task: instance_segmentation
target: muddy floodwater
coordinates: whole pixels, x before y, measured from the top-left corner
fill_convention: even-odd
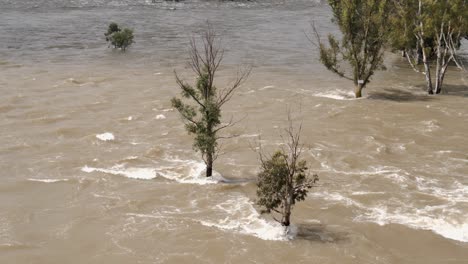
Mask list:
[[[353,99],[353,85],[329,72],[318,62],[318,52],[307,38],[313,21],[321,34],[338,33],[331,21],[331,12],[325,3],[304,0],[228,2],[208,1],[158,2],[138,0],[47,0],[35,1],[0,0],[0,263],[215,263],[379,263],[468,264],[468,73],[451,69],[446,80],[446,92],[437,96],[427,96],[423,90],[425,78],[411,70],[400,56],[390,53],[386,57],[386,71],[378,72],[364,92],[364,99]],[[178,113],[171,108],[170,99],[179,94],[174,75],[174,69],[190,83],[195,79],[187,64],[187,47],[190,36],[199,32],[208,18],[222,37],[227,53],[216,83],[221,87],[234,78],[238,65],[253,65],[252,75],[224,109],[224,120],[243,119],[225,134],[238,136],[221,142],[225,153],[215,162],[215,179],[203,178],[203,161],[192,149],[192,139],[185,130]],[[285,235],[282,228],[255,206],[255,178],[260,166],[253,146],[260,141],[269,151],[281,146],[281,129],[287,126],[288,107],[296,123],[303,122],[302,139],[307,146],[304,155],[312,172],[319,174],[321,180],[305,200],[294,208],[291,233]],[[134,29],[136,43],[123,53],[108,48],[103,35],[112,21]],[[468,43],[464,41],[462,53],[468,54]]]

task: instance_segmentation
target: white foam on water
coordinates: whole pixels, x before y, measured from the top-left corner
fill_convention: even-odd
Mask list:
[[[380,166],[382,165],[374,166],[369,166],[366,170],[358,171],[345,171],[337,170],[331,166],[325,161],[321,162],[321,166],[325,169],[330,172],[347,175],[379,175],[390,176],[390,178],[394,178],[396,174],[397,176],[398,174],[398,181],[404,181],[408,180],[402,175],[407,175],[409,174],[405,171],[399,168],[391,166]]]
[[[159,176],[166,178],[166,179],[186,184],[196,184],[200,185],[215,184],[228,181],[218,172],[213,170],[213,174],[210,178],[205,176],[205,170],[206,166],[203,162],[192,160],[182,160],[176,158],[165,160],[168,165],[160,165],[156,167],[150,168],[125,167],[125,164],[119,164],[109,168],[104,168],[90,167],[86,165],[80,170],[88,173],[95,172],[99,172],[116,175],[119,175],[135,179],[153,179]],[[126,160],[130,160],[138,158],[137,156],[131,156],[124,159]]]
[[[249,138],[258,137],[262,134],[242,134],[238,137],[243,138]]]
[[[105,195],[94,193],[93,192],[93,196],[97,198],[104,198],[114,200],[120,200],[123,198],[116,196]]]
[[[162,167],[156,169],[158,174],[166,179],[173,180],[180,183],[204,185],[209,184],[216,184],[227,180],[219,173],[213,170],[213,174],[211,177],[207,177],[204,175],[206,166],[203,162],[192,160],[182,160],[175,158],[170,158],[166,160],[173,165]]]
[[[320,199],[322,199],[328,201],[336,202],[342,204],[343,204],[348,207],[352,206],[363,209],[367,208],[362,204],[338,192],[333,192],[323,191],[321,192],[310,192],[307,196],[314,197]]]
[[[116,175],[119,175],[134,179],[152,179],[156,178],[156,170],[152,168],[137,168],[129,167],[131,168],[126,168],[122,165],[116,165],[109,169],[102,168],[98,168],[90,167],[86,166],[81,169],[84,172],[90,173],[95,172],[99,172]]]
[[[163,215],[147,214],[132,213],[128,213],[125,215],[130,216],[143,218],[147,218],[164,219],[168,217]]]
[[[29,178],[26,180],[36,182],[48,183],[65,182],[70,180],[68,179],[39,179]]]
[[[166,119],[166,116],[162,114],[160,114],[156,116],[156,119],[159,120]]]
[[[395,224],[400,224],[414,229],[429,230],[446,238],[464,242],[468,242],[468,219],[462,210],[456,209],[457,201],[452,201],[447,204],[418,208],[401,201],[396,204],[390,204],[386,201],[382,201],[376,205],[371,206],[356,201],[348,197],[343,193],[324,191],[326,192],[313,192],[308,195],[315,198],[342,204],[348,207],[354,207],[360,210],[354,220],[360,222],[372,222],[380,225]],[[358,195],[385,194],[382,192],[370,192],[359,191],[350,193],[350,195]]]
[[[111,141],[115,140],[115,136],[111,133],[110,132],[106,132],[104,133],[95,135],[97,136],[95,137],[99,139],[99,140],[106,141]]]
[[[354,219],[356,221],[367,221],[376,223],[380,225],[384,225],[393,223],[400,224],[416,229],[430,230],[446,238],[464,242],[468,242],[468,220],[465,215],[464,220],[458,221],[453,219],[449,216],[445,214],[435,213],[431,213],[430,209],[426,209],[414,210],[407,212],[405,210],[399,209],[392,212],[386,206],[371,208],[370,211],[359,216]]]
[[[66,81],[66,82],[78,85],[85,83],[83,81],[77,80],[73,78],[68,78]]]
[[[260,214],[254,208],[251,201],[246,197],[240,194],[232,196],[224,202],[216,205],[215,210],[226,216],[224,219],[212,220],[207,220],[199,221],[203,226],[214,227],[224,230],[236,232],[247,235],[252,235],[264,240],[271,240],[284,241],[293,239],[296,233],[296,228],[292,227],[288,233],[285,228],[278,223],[261,218]]]
[[[421,130],[424,132],[432,132],[439,129],[440,127],[440,126],[436,120],[427,120],[429,121],[425,121],[419,122],[422,124],[423,128]]]
[[[13,231],[14,231],[13,226],[11,220],[7,219],[6,217],[0,216],[0,249],[4,248],[17,247],[25,246],[25,245],[19,242],[15,241],[15,237]]]
[[[313,95],[317,97],[321,97],[328,98],[338,100],[356,100],[355,96],[353,93],[353,92],[338,90],[331,90],[333,91],[321,92],[315,94]]]
[[[338,173],[346,175],[367,175],[371,176],[378,175],[390,180],[397,186],[398,193],[402,188],[408,188],[402,194],[390,192],[383,196],[384,192],[372,192],[360,189],[356,190],[343,189],[332,191],[312,192],[308,195],[314,199],[322,199],[329,202],[324,204],[338,204],[353,208],[356,213],[355,221],[372,222],[382,225],[393,224],[400,224],[411,228],[431,231],[446,238],[464,242],[468,242],[468,215],[466,211],[466,204],[468,200],[468,185],[462,180],[454,178],[453,173],[449,173],[443,178],[426,178],[393,166],[371,166],[363,170],[343,171],[337,170],[325,160],[321,163],[324,171]],[[431,200],[429,204],[416,198],[421,194],[429,195],[437,199]],[[361,202],[360,195],[373,195],[372,199],[366,199]],[[452,153],[452,151],[443,150],[438,153]]]
[[[399,144],[395,144],[395,148],[398,150],[403,151],[407,149],[404,143],[397,143]]]
[[[0,243],[0,249],[5,248],[21,247],[25,245],[22,244],[17,242],[13,242],[9,243]]]
[[[390,169],[381,167],[376,169],[374,172],[381,172],[387,178],[394,177],[395,182],[399,182],[403,181],[416,187],[416,192],[431,195],[447,202],[433,206],[427,205],[420,205],[406,202],[406,198],[402,200],[395,197],[389,200],[375,198],[371,204],[358,202],[350,197],[364,195],[386,194],[384,192],[354,191],[346,190],[331,192],[326,191],[309,193],[309,196],[317,199],[321,199],[335,203],[341,204],[358,209],[358,216],[354,217],[354,221],[373,222],[380,225],[395,224],[399,224],[416,229],[429,230],[446,238],[464,242],[468,242],[468,218],[463,206],[468,200],[468,186],[456,181],[446,186],[441,186],[442,182],[434,179],[429,179],[421,177],[416,177],[414,181],[404,177]]]
[[[264,87],[259,89],[260,91],[273,88],[276,86],[273,85],[267,85],[269,86],[264,86]]]
[[[360,196],[363,195],[370,195],[381,194],[385,194],[385,192],[378,192],[362,191],[354,191],[356,192],[352,192],[352,195]]]
[[[386,152],[389,148],[384,144],[378,141],[375,137],[371,136],[366,136],[365,139],[365,141],[371,144],[376,146],[376,151],[379,153]]]
[[[455,180],[450,186],[440,187],[438,183],[435,180],[427,179],[421,177],[417,177],[416,180],[418,190],[431,195],[435,196],[440,199],[446,200],[450,202],[455,202],[468,203],[468,185],[465,185]]]

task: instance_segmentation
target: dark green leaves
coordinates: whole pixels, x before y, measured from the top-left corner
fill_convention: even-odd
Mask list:
[[[107,34],[106,32],[105,34],[107,43],[108,42],[110,42],[110,45],[114,46],[114,48],[119,48],[123,51],[125,51],[130,45],[134,43],[134,41],[133,30],[126,28],[122,29],[115,23],[111,23],[108,28]]]
[[[289,171],[287,161],[287,157],[282,151],[278,151],[268,160],[263,162],[262,167],[262,171],[258,174],[257,193],[258,201],[257,199],[257,204],[266,208],[268,212],[273,209],[283,208],[283,201],[287,195],[287,187]]]
[[[292,154],[297,158],[291,158],[282,151],[277,151],[272,157],[266,160],[262,160],[262,164],[261,171],[258,175],[257,190],[257,204],[265,209],[262,211],[267,213],[276,212],[282,215],[283,219],[282,223],[289,223],[289,216],[293,205],[297,202],[305,199],[309,190],[319,178],[314,174],[312,178],[307,175],[308,168],[305,160],[297,161],[298,155]],[[286,216],[288,219],[284,220]]]

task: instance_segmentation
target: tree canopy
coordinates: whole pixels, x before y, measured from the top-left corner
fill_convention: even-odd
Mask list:
[[[125,51],[130,45],[134,43],[134,39],[133,30],[132,30],[128,28],[121,29],[118,24],[113,22],[109,26],[107,32],[105,33],[106,39],[106,41],[111,43],[110,44],[115,48],[119,48],[123,51]]]
[[[315,31],[320,53],[320,60],[326,68],[340,76],[353,81],[355,88],[355,97],[362,97],[362,89],[369,83],[372,76],[376,70],[380,70],[385,68],[383,62],[384,49],[388,36],[389,27],[388,23],[391,6],[389,0],[328,0],[334,16],[333,22],[337,24],[342,34],[341,41],[332,35],[328,35],[328,45],[322,42],[316,29]],[[351,73],[346,72],[345,66],[351,66]],[[345,61],[349,65],[342,65]]]
[[[458,55],[457,52],[461,45],[462,38],[468,35],[468,4],[466,0],[393,0],[394,6],[394,15],[392,21],[391,45],[395,49],[404,50],[409,63],[414,70],[421,73],[425,76],[427,91],[429,94],[440,93],[442,89],[444,78],[450,64],[453,63],[460,69],[464,68]],[[419,64],[423,64],[424,69],[420,69]]]

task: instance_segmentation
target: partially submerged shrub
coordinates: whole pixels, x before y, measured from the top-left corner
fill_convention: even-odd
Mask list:
[[[105,32],[106,40],[106,41],[111,43],[108,45],[112,45],[115,48],[119,48],[123,51],[125,51],[130,45],[134,43],[133,38],[134,40],[133,32],[134,31],[128,28],[121,29],[117,23],[111,23],[108,28],[108,30],[106,34]]]
[[[303,147],[300,143],[300,138],[301,128],[296,132],[293,127],[289,117],[288,118],[290,122],[289,128],[285,130],[287,134],[287,142],[285,142],[285,148],[277,151],[271,156],[266,155],[260,152],[261,170],[258,175],[257,190],[257,204],[263,208],[262,213],[277,214],[282,218],[278,219],[272,214],[273,218],[287,228],[290,224],[291,212],[294,206],[297,202],[305,200],[308,192],[315,184],[318,180],[318,176],[314,174],[311,176],[308,172],[306,161],[301,159],[301,156]]]

